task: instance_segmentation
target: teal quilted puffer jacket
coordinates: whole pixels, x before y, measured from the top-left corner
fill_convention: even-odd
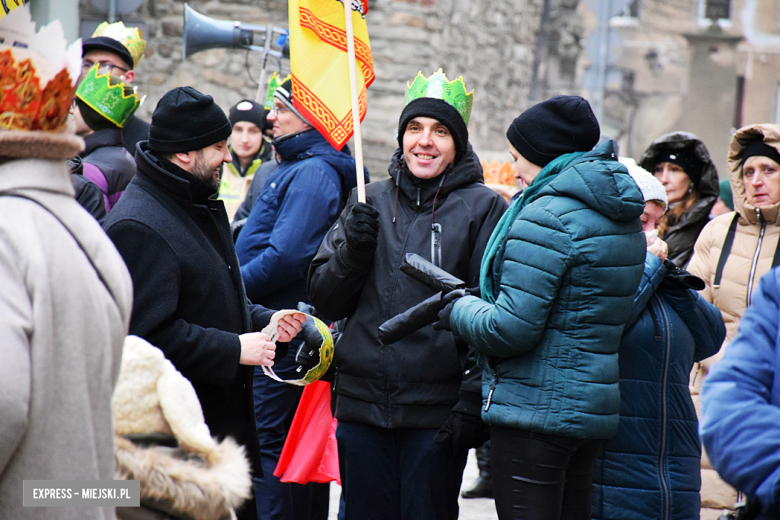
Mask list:
[[[639,219],[645,205],[640,191],[622,165],[616,161],[610,141],[581,156],[564,168],[519,212],[495,258],[492,271],[495,305],[471,296],[456,301],[451,317],[452,328],[480,353],[483,367],[483,420],[488,424],[574,438],[603,439],[616,434],[620,404],[617,348],[643,271],[646,243]]]

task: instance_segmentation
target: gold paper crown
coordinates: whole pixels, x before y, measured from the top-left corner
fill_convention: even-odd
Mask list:
[[[137,66],[143,56],[146,47],[146,43],[139,28],[129,28],[124,26],[122,21],[111,24],[105,22],[101,23],[92,35],[92,37],[109,37],[119,42],[126,47],[132,57],[134,67]]]
[[[35,25],[26,9],[15,9],[0,20],[0,74],[0,129],[11,130],[58,132],[64,130],[80,70],[81,54],[81,44],[79,39],[66,50],[67,44],[60,22],[56,20],[35,33]]]

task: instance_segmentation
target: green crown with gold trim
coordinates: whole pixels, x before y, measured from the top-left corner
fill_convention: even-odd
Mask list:
[[[432,98],[441,99],[455,108],[461,116],[466,124],[468,124],[473,104],[474,91],[467,93],[462,76],[453,81],[449,81],[443,71],[440,69],[429,78],[425,78],[420,71],[410,86],[407,82],[404,106],[417,99],[424,98]]]
[[[112,76],[109,71],[103,74],[98,73],[98,63],[88,71],[77,89],[76,96],[93,109],[111,122],[122,128],[128,119],[135,111],[141,103],[135,90],[131,95],[125,95],[125,82],[111,83]],[[115,81],[119,78],[113,77]]]
[[[265,106],[264,108],[270,110],[273,106],[273,102],[275,93],[279,86],[289,79],[293,78],[290,73],[280,81],[278,81],[278,77],[276,72],[274,72],[269,81]]]

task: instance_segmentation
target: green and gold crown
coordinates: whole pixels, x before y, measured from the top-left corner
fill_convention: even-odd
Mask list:
[[[122,21],[110,24],[106,22],[101,23],[93,33],[91,37],[109,37],[119,42],[126,47],[132,57],[134,67],[137,66],[143,55],[146,47],[146,43],[139,28],[129,28],[124,26]]]
[[[133,114],[140,104],[137,93],[133,90],[132,94],[127,95],[124,81],[112,84],[112,79],[117,82],[117,78],[111,76],[109,70],[103,74],[98,73],[99,64],[95,64],[85,75],[76,92],[76,96],[94,110],[113,123],[122,128],[129,117]]]
[[[267,92],[267,96],[265,105],[264,109],[265,108],[270,110],[273,106],[273,102],[275,93],[279,86],[293,77],[289,74],[280,81],[279,82],[277,74],[278,73],[274,72],[269,81]]]
[[[468,123],[473,104],[473,99],[474,91],[467,93],[466,89],[462,76],[453,81],[449,81],[441,68],[429,78],[425,78],[420,71],[410,86],[407,82],[405,97],[404,106],[417,99],[422,98],[432,98],[441,99],[455,108],[459,113],[467,125]]]

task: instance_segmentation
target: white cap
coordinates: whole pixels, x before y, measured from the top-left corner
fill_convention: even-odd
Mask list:
[[[666,192],[662,183],[658,180],[649,172],[637,164],[634,159],[627,157],[620,157],[618,160],[627,168],[630,175],[634,180],[642,192],[645,202],[652,201],[657,201],[662,202],[665,210],[668,208],[668,201]]]

